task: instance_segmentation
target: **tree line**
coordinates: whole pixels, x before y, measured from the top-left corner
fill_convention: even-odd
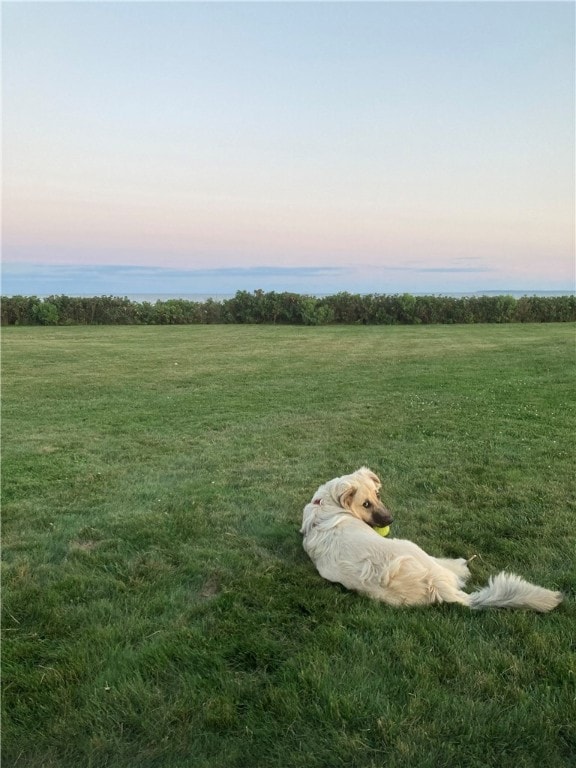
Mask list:
[[[41,298],[33,296],[19,296],[3,297],[1,301],[1,322],[2,326],[25,325],[149,325],[246,323],[308,325],[347,324],[439,324],[541,322],[576,322],[576,296],[568,295],[551,297],[525,296],[518,298],[508,295],[456,297],[430,295],[423,296],[408,294],[352,294],[343,292],[330,296],[318,297],[288,292],[256,292],[238,291],[231,299],[195,301],[180,299],[159,300],[155,302],[133,301],[126,297],[100,296],[87,298],[58,295]]]

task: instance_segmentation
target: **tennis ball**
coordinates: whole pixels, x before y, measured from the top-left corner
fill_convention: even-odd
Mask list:
[[[386,526],[382,527],[375,527],[374,530],[380,535],[384,537],[388,536],[390,532],[390,526]]]

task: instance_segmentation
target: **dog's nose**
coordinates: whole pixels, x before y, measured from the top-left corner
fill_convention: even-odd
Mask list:
[[[374,514],[374,523],[376,527],[382,527],[390,525],[393,523],[393,517],[387,510],[383,512],[378,512]]]

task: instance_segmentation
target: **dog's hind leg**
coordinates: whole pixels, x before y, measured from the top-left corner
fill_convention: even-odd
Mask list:
[[[370,595],[393,605],[415,606],[446,602],[457,603],[468,606],[470,600],[469,595],[460,589],[460,577],[453,571],[430,559],[430,565],[425,565],[418,559],[410,556],[398,558],[391,563],[380,583],[380,593]]]
[[[436,603],[457,603],[469,607],[470,605],[470,595],[460,589],[459,586],[449,581],[447,582],[441,578],[434,578],[430,596],[434,598],[429,602]]]

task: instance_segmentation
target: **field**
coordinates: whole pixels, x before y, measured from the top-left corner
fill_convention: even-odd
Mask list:
[[[421,768],[567,768],[576,764],[575,546],[574,449],[574,325],[359,327],[228,326],[13,328],[3,330],[3,765],[12,768]],[[384,479],[383,497],[396,518],[392,535],[413,539],[434,555],[473,556],[472,589],[503,568],[566,594],[565,602],[551,615],[506,611],[472,612],[456,606],[401,610],[388,608],[321,580],[302,549],[299,528],[302,509],[321,482],[367,464]]]

